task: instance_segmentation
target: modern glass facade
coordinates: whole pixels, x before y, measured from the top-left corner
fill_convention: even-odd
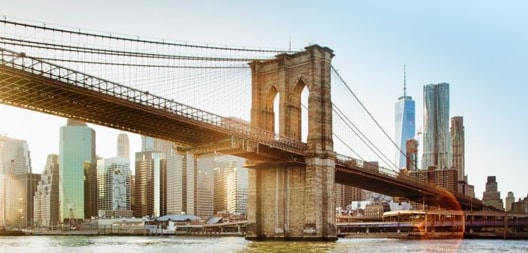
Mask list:
[[[86,125],[86,123],[70,119],[66,126],[61,127],[60,132],[60,144],[59,149],[60,155],[59,162],[60,166],[59,171],[60,176],[59,193],[60,208],[59,213],[61,221],[67,221],[71,219],[80,220],[97,215],[97,196],[95,144],[95,131]]]
[[[23,181],[33,179],[32,174],[30,154],[27,142],[24,140],[16,139],[0,135],[0,226],[20,226],[22,216],[23,222],[27,223],[29,217],[33,217],[33,213],[29,214],[28,210],[32,211],[33,204],[32,197],[33,193],[26,186],[32,186],[31,182]],[[30,200],[26,196],[31,196]]]
[[[398,145],[398,149],[396,151],[396,163],[400,169],[406,167],[406,153],[407,155],[406,144],[407,140],[414,138],[415,134],[415,101],[409,96],[401,96],[395,106],[395,140]]]
[[[451,168],[452,166],[451,143],[451,136],[449,130],[449,124],[450,120],[449,111],[449,83],[440,83],[438,84],[429,84],[424,86],[424,104],[423,149],[422,168],[426,169],[430,166],[435,166],[440,169]]]

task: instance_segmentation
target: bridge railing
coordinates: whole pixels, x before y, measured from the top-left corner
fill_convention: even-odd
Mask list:
[[[300,141],[290,138],[278,135],[273,132],[251,127],[250,125],[227,118],[161,97],[148,92],[129,87],[110,81],[51,63],[20,53],[14,52],[6,49],[0,48],[0,56],[1,64],[13,68],[21,70],[72,85],[125,100],[168,112],[182,117],[188,120],[194,124],[199,124],[207,128],[218,130],[260,143],[290,151],[299,154],[303,154],[306,149],[306,144]]]

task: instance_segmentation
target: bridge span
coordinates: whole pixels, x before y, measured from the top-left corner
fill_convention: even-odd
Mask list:
[[[76,119],[104,126],[167,140],[174,142],[181,151],[188,151],[197,154],[217,153],[237,155],[248,159],[248,167],[259,169],[256,171],[295,168],[325,164],[312,180],[317,180],[327,168],[335,168],[335,174],[327,175],[332,185],[334,182],[353,186],[392,196],[403,196],[413,200],[449,208],[460,208],[458,199],[442,188],[427,184],[420,183],[405,175],[370,166],[366,162],[333,153],[332,141],[313,134],[307,143],[300,142],[292,133],[275,134],[265,121],[267,117],[274,113],[254,114],[255,108],[259,108],[254,100],[251,124],[224,117],[157,96],[148,92],[132,88],[31,57],[22,53],[0,49],[0,103],[8,105],[63,117]],[[293,65],[308,65],[313,59],[318,57],[327,64],[333,55],[329,49],[314,45],[295,55],[282,55],[269,62],[253,62],[252,67],[254,72],[261,72],[267,75],[275,70],[265,69],[271,64],[280,65],[287,61],[291,61]],[[280,228],[273,233],[282,238],[313,237],[330,239],[335,237],[335,224],[322,225],[320,220],[314,223],[305,224],[290,235]],[[256,226],[250,222],[249,227],[255,230],[255,237],[270,237],[265,219],[257,216]],[[307,85],[316,81],[310,79],[301,68],[297,85]],[[333,205],[329,204],[326,211],[318,210],[329,215],[329,221],[335,218]],[[296,168],[286,174],[279,174],[271,177],[288,178],[299,173]],[[313,203],[332,201],[334,193],[328,192],[329,198],[324,198]],[[320,112],[312,118],[324,117],[328,112]],[[306,186],[305,191],[311,191],[319,186]],[[310,87],[323,90],[326,85],[324,79],[321,83],[323,88]],[[478,202],[471,200],[471,205],[477,208]],[[284,212],[291,212],[288,207],[282,206]],[[329,226],[326,231],[320,232],[322,226]],[[254,203],[257,209],[265,203]],[[253,196],[257,202],[262,201],[259,196]],[[253,190],[258,191],[263,186],[258,186]],[[260,211],[256,210],[254,215],[259,216]]]

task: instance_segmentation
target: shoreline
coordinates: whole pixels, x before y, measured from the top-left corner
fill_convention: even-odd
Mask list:
[[[493,240],[528,240],[528,233],[516,234],[479,233],[465,234],[461,236],[442,234],[433,234],[423,235],[398,232],[380,232],[376,233],[344,233],[337,235],[338,238],[356,239],[373,238],[402,239],[403,240],[433,240],[456,239],[466,239],[470,240],[474,239]],[[96,230],[82,230],[80,231],[27,231],[20,233],[12,233],[0,234],[0,237],[9,236],[125,236],[140,236],[151,237],[172,236],[176,237],[180,236],[201,237],[245,237],[245,233],[229,232],[189,232],[167,233],[140,233],[118,232],[106,233]]]

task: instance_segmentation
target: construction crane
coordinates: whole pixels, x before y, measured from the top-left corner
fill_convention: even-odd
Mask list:
[[[69,221],[70,229],[72,230],[76,230],[78,229],[74,215],[74,205],[70,202],[68,202],[69,216]]]

